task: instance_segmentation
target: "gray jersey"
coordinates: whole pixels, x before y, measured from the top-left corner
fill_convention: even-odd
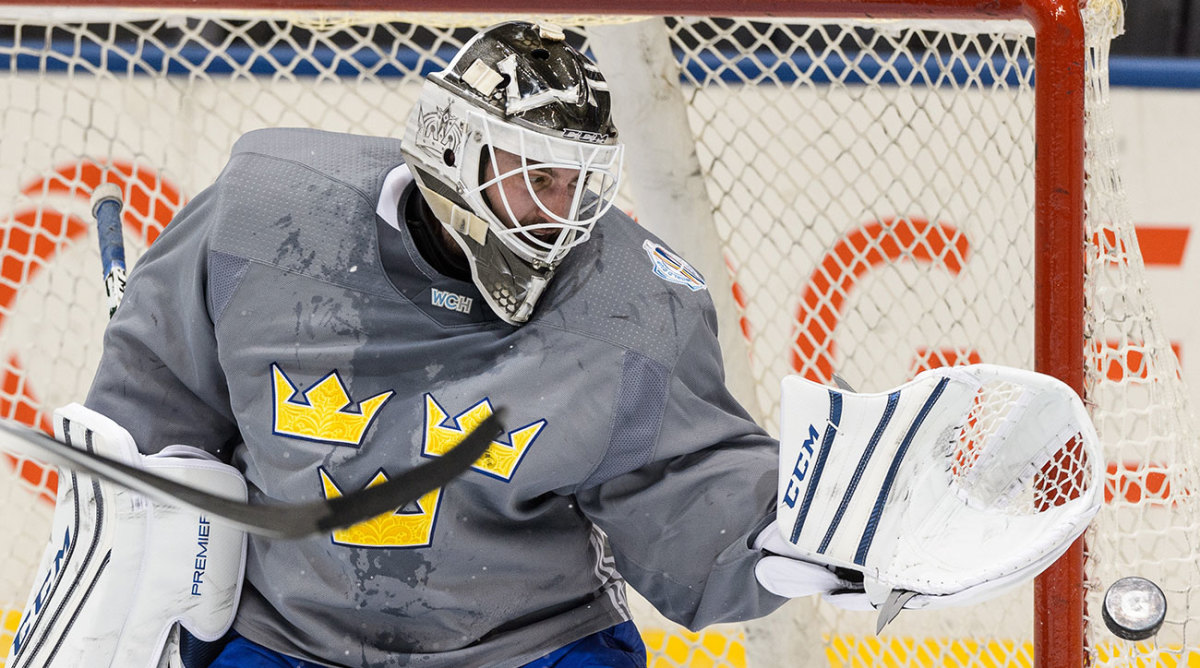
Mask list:
[[[725,389],[711,302],[699,276],[646,231],[615,210],[598,222],[591,240],[569,254],[529,323],[515,328],[493,317],[473,285],[437,274],[422,258],[404,224],[395,225],[395,202],[404,193],[399,141],[298,130],[264,130],[243,136],[219,179],[185,207],[133,270],[124,302],[107,330],[104,355],[86,404],[128,428],[146,453],[178,442],[206,448],[242,468],[256,502],[295,502],[335,496],[402,472],[441,452],[498,405],[507,408],[507,430],[475,468],[410,506],[352,529],[288,542],[251,537],[244,593],[234,629],[262,645],[319,663],[350,666],[516,666],[627,618],[622,576],[669,617],[690,627],[761,616],[784,602],[757,586],[749,538],[774,506],[777,444],[746,415]]]

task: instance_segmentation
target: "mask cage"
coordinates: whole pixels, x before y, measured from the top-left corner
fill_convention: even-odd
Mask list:
[[[483,135],[481,160],[488,160],[495,175],[467,192],[468,199],[480,201],[483,215],[492,223],[492,232],[516,253],[529,261],[554,266],[574,247],[587,240],[596,221],[611,207],[619,185],[623,148],[620,144],[600,144],[548,136],[480,113]],[[492,186],[507,180],[511,189],[512,178],[518,178],[525,191],[519,196],[502,187],[494,190],[500,196],[484,197],[482,193]],[[521,164],[502,172],[496,151],[503,151],[517,158]],[[528,203],[512,200],[528,195]],[[503,213],[511,227],[492,207]]]

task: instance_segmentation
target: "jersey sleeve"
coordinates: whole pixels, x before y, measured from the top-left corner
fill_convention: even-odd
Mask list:
[[[753,569],[761,555],[751,547],[753,537],[773,514],[776,494],[778,443],[762,430],[727,391],[715,328],[715,316],[710,309],[696,326],[672,369],[630,350],[626,352],[608,452],[591,477],[576,494],[582,511],[606,533],[620,574],[671,620],[695,630],[714,623],[750,619],[768,614],[786,601],[759,587]]]
[[[133,268],[123,300],[106,329],[102,357],[85,403],[87,407],[102,413],[129,430],[143,453],[154,453],[171,444],[184,444],[202,448],[227,461],[237,432],[218,355],[215,334],[206,296],[208,237],[218,212],[216,186],[202,192],[185,206]]]

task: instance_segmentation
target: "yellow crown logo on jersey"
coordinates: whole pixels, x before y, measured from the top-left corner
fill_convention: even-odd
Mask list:
[[[402,508],[388,514],[384,514],[346,528],[334,530],[331,537],[334,543],[358,547],[425,547],[431,543],[441,492],[439,488],[427,493],[417,500],[415,510],[407,511]],[[326,500],[340,497],[344,494],[324,468],[318,468]],[[380,469],[365,487],[369,488],[387,482],[388,476]]]
[[[300,391],[276,364],[272,364],[274,409],[274,433],[285,436],[358,447],[381,407],[395,393],[389,390],[362,401],[356,411],[340,376],[335,371],[331,372],[302,394],[299,399],[292,399]]]
[[[446,424],[449,415],[430,394],[425,394],[425,420],[423,454],[427,456],[441,456],[453,447],[470,431],[493,413],[489,399],[485,398],[455,416],[452,424]],[[471,467],[477,471],[509,482],[530,446],[548,422],[542,419],[508,433],[509,443],[493,441],[485,452]]]

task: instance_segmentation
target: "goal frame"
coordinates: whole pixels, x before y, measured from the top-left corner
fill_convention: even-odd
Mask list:
[[[594,0],[586,9],[569,0],[494,0],[486,4],[487,13],[580,14],[582,9],[591,14],[684,16],[691,15],[839,19],[1015,20],[1029,23],[1036,39],[1038,84],[1035,88],[1034,246],[1035,314],[1034,362],[1036,370],[1059,378],[1082,396],[1085,366],[1084,325],[1084,269],[1085,265],[1084,182],[1085,41],[1080,4],[1058,0],[673,0]],[[1034,589],[1034,630],[1035,665],[1044,668],[1085,666],[1085,625],[1084,552],[1082,538],[1036,581]],[[421,12],[479,13],[481,9],[473,0],[251,0],[238,4],[240,10]],[[124,7],[182,10],[229,8],[229,0],[0,0],[0,5],[91,8]]]

